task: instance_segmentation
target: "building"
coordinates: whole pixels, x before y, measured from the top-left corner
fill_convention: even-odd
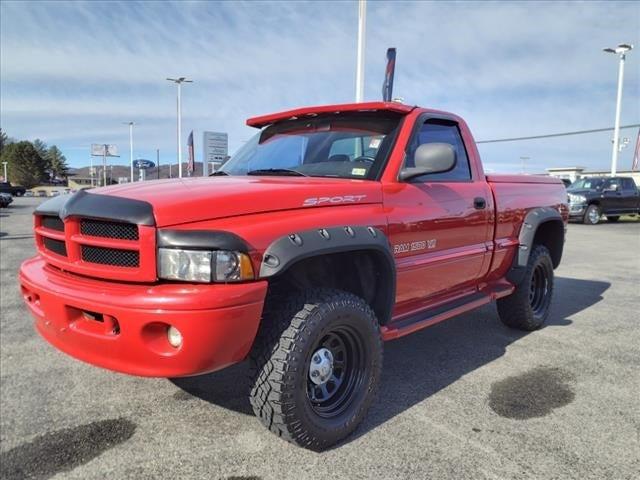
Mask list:
[[[92,187],[94,182],[93,182],[91,177],[84,177],[74,176],[68,178],[68,187],[74,190],[86,189]]]
[[[574,166],[576,167],[558,167],[546,169],[548,175],[563,179],[568,179],[573,182],[580,178],[587,177],[606,177],[610,176],[610,171],[584,171],[585,167]],[[633,178],[635,183],[640,187],[640,171],[634,171],[628,170],[626,171],[618,171],[616,176],[627,177]]]

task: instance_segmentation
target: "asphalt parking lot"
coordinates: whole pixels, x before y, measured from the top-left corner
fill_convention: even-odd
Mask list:
[[[506,329],[498,320],[493,305],[385,345],[385,365],[380,394],[366,421],[349,440],[325,453],[314,453],[287,444],[266,431],[251,414],[244,390],[245,364],[212,375],[186,379],[143,379],[109,372],[78,362],[48,346],[36,333],[18,292],[17,271],[21,261],[34,253],[31,212],[39,199],[19,198],[9,208],[0,210],[1,299],[0,350],[0,457],[2,478],[210,478],[214,479],[341,478],[481,479],[514,478],[638,479],[640,465],[640,221],[630,221],[594,226],[570,225],[563,263],[556,273],[555,304],[547,327],[529,334]]]

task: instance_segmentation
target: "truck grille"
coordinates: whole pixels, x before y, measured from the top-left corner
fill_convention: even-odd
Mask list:
[[[61,241],[50,238],[44,237],[43,242],[46,249],[52,252],[62,256],[66,257],[67,255],[66,245],[64,241]]]
[[[133,224],[96,220],[82,219],[80,223],[80,230],[83,235],[98,237],[118,239],[129,240],[139,240],[138,226]]]
[[[42,216],[42,226],[49,229],[59,231],[64,231],[64,224],[62,220],[58,217],[50,216]]]
[[[49,263],[63,270],[89,276],[122,281],[155,281],[157,277],[155,261],[156,227],[116,221],[87,218],[68,217],[63,221],[59,217],[50,215],[36,215],[35,222],[36,241],[40,252]]]
[[[97,264],[118,266],[121,267],[134,268],[139,266],[139,252],[137,251],[107,248],[83,245],[81,248],[83,261]]]

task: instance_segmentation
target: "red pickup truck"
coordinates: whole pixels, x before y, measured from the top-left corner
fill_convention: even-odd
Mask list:
[[[35,209],[35,233],[38,255],[22,263],[20,274],[22,293],[40,334],[55,347],[79,359],[109,369],[141,376],[174,377],[208,373],[249,358],[252,374],[250,401],[257,416],[271,431],[296,444],[318,451],[340,441],[356,428],[372,402],[382,369],[383,341],[395,339],[496,300],[500,319],[508,326],[528,330],[540,328],[548,317],[554,282],[553,270],[561,261],[568,211],[566,190],[559,180],[546,177],[485,175],[473,137],[463,119],[452,114],[390,102],[373,102],[297,109],[247,120],[259,132],[211,177],[152,181],[115,186],[53,198]]]

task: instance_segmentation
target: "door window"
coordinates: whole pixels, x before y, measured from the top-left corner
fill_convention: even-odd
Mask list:
[[[415,180],[424,182],[439,181],[467,181],[471,180],[471,173],[467,154],[461,134],[456,123],[451,121],[436,119],[430,119],[425,122],[415,136],[408,149],[405,162],[405,167],[415,167],[414,157],[416,149],[422,144],[435,143],[445,143],[452,146],[456,154],[456,165],[451,171],[447,172],[424,175]]]
[[[623,190],[630,192],[635,192],[636,190],[636,186],[634,181],[630,178],[623,178],[622,181]]]
[[[603,189],[606,190],[614,190],[619,191],[621,188],[621,179],[617,178],[606,179],[603,185]]]

